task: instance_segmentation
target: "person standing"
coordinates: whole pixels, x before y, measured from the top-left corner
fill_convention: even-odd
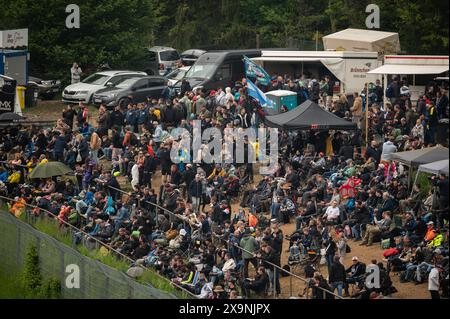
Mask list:
[[[63,110],[62,116],[64,120],[64,124],[65,122],[70,128],[72,131],[74,118],[76,114],[71,104],[67,104],[67,109]]]
[[[430,271],[428,279],[428,291],[429,289],[431,295],[431,299],[440,299],[439,289],[440,287],[440,274],[443,270],[442,266],[439,264],[435,264],[435,267]]]
[[[353,124],[354,123],[358,124],[358,128],[361,128],[361,121],[363,113],[363,102],[361,97],[356,91],[354,94],[354,101],[353,105],[350,109],[350,110],[352,113]]]
[[[334,258],[334,262],[330,269],[329,276],[329,282],[331,286],[333,293],[337,287],[338,290],[338,294],[341,298],[342,296],[342,292],[344,287],[344,283],[346,276],[345,268],[339,260],[339,256],[335,256]]]
[[[242,251],[242,257],[244,264],[243,268],[243,272],[244,278],[248,278],[249,277],[248,268],[249,263],[252,263],[255,269],[257,268],[258,264],[255,254],[258,248],[257,242],[256,241],[254,237],[250,235],[249,231],[245,231],[239,245],[243,250]]]
[[[79,83],[81,78],[82,71],[78,64],[75,61],[71,69],[71,84]]]
[[[101,138],[99,136],[93,127],[90,130],[91,135],[90,138],[90,145],[91,159],[96,165],[98,162],[98,152],[101,146],[102,142]]]
[[[332,104],[334,92],[334,85],[332,80],[330,76],[326,76],[325,79],[327,85],[326,88],[327,88],[326,95],[326,101],[325,106],[327,111],[330,111],[332,107]]]

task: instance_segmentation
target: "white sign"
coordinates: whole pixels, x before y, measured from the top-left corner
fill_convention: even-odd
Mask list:
[[[66,277],[65,283],[67,288],[70,289],[79,289],[80,287],[80,270],[78,265],[74,264],[70,264],[66,266],[66,270],[64,271],[68,274]]]
[[[0,48],[7,48],[11,49],[21,47],[27,47],[28,45],[28,29],[15,29],[17,30],[12,30],[0,31]]]

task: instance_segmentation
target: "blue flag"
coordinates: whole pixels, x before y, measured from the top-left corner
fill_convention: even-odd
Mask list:
[[[248,57],[244,56],[244,60],[245,66],[246,77],[250,78],[255,79],[260,83],[265,86],[268,86],[270,83],[270,77],[268,73],[261,67],[253,61],[248,58]]]
[[[248,95],[259,101],[260,105],[266,107],[273,108],[273,104],[271,100],[267,98],[265,94],[249,79],[247,77],[247,87]]]

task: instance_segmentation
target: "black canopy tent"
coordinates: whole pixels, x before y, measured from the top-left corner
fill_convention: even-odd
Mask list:
[[[341,118],[325,110],[317,104],[309,100],[306,101],[296,108],[288,112],[270,116],[266,116],[265,123],[268,126],[288,130],[314,130],[318,131],[337,130],[356,130],[357,126],[356,124]]]

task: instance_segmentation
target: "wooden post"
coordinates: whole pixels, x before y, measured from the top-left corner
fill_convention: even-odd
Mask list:
[[[367,83],[366,92],[366,107],[365,111],[366,133],[366,149],[368,148],[369,144],[369,118],[368,114],[369,114],[368,110],[369,106],[369,83]]]

